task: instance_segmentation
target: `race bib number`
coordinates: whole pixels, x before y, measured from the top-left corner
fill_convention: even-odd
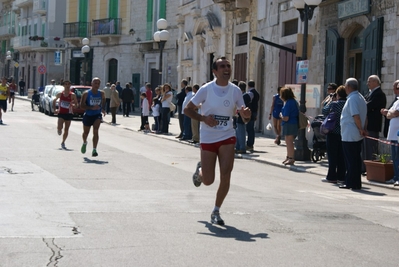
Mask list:
[[[62,101],[60,103],[60,107],[62,108],[69,109],[70,105],[70,102]]]
[[[90,106],[101,105],[102,101],[102,98],[98,98],[92,97],[89,102],[90,102]]]
[[[219,123],[214,127],[218,130],[225,130],[229,128],[231,123],[232,123],[230,117],[231,116],[226,116],[214,115],[214,119]]]

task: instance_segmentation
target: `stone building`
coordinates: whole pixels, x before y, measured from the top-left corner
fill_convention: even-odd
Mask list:
[[[131,81],[136,91],[136,106],[139,102],[138,90],[146,82],[150,82],[154,88],[160,83],[170,82],[174,88],[177,84],[177,46],[175,41],[177,33],[176,17],[177,1],[169,1],[167,6],[165,0],[147,0],[143,1],[129,0],[119,0],[115,1],[99,0],[84,1],[80,0],[67,0],[67,17],[64,26],[64,38],[69,44],[66,50],[68,62],[65,66],[65,74],[75,83],[89,83],[94,76],[100,77],[103,86],[107,81],[112,82],[120,81],[122,86]],[[163,50],[162,71],[162,77],[159,72],[160,56],[160,50],[158,44],[153,39],[153,35],[157,30],[157,21],[161,18],[168,20],[169,41],[167,41]],[[81,51],[83,37],[89,39],[90,52],[85,56]]]
[[[59,80],[64,77],[62,64],[64,60],[63,53],[66,44],[61,40],[62,34],[62,24],[58,21],[63,21],[65,17],[65,1],[36,0],[15,0],[13,1],[1,1],[2,8],[0,37],[2,44],[1,58],[7,50],[11,52],[11,59],[7,64],[8,71],[4,71],[4,74],[8,74],[17,80],[24,78],[28,88],[37,88],[45,85],[52,79]]]

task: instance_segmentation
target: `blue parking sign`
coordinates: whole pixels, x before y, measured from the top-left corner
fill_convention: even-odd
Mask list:
[[[54,64],[57,65],[61,65],[62,61],[61,60],[61,51],[55,51],[54,58]]]

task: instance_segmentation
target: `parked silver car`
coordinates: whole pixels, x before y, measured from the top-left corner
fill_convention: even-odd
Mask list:
[[[55,99],[56,95],[64,90],[64,87],[60,85],[51,85],[51,87],[49,90],[47,95],[44,95],[44,113],[51,116],[54,115],[54,111],[52,105],[53,100]],[[47,89],[47,86],[46,87]]]
[[[39,98],[39,111],[41,112],[45,112],[45,99],[48,95],[50,91],[55,85],[46,85],[44,89],[44,90],[39,93],[40,97]]]

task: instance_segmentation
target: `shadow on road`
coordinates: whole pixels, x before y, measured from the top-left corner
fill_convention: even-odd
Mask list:
[[[268,233],[251,234],[248,232],[240,230],[232,226],[227,226],[229,225],[222,226],[214,225],[208,222],[204,221],[197,221],[200,223],[204,224],[205,226],[212,233],[199,233],[197,234],[213,236],[223,238],[233,238],[237,240],[237,241],[254,242],[256,241],[255,238],[259,238],[263,239],[268,238]]]
[[[110,163],[108,161],[94,160],[90,159],[86,157],[84,157],[84,163],[96,164],[103,165],[101,164],[106,164]]]

